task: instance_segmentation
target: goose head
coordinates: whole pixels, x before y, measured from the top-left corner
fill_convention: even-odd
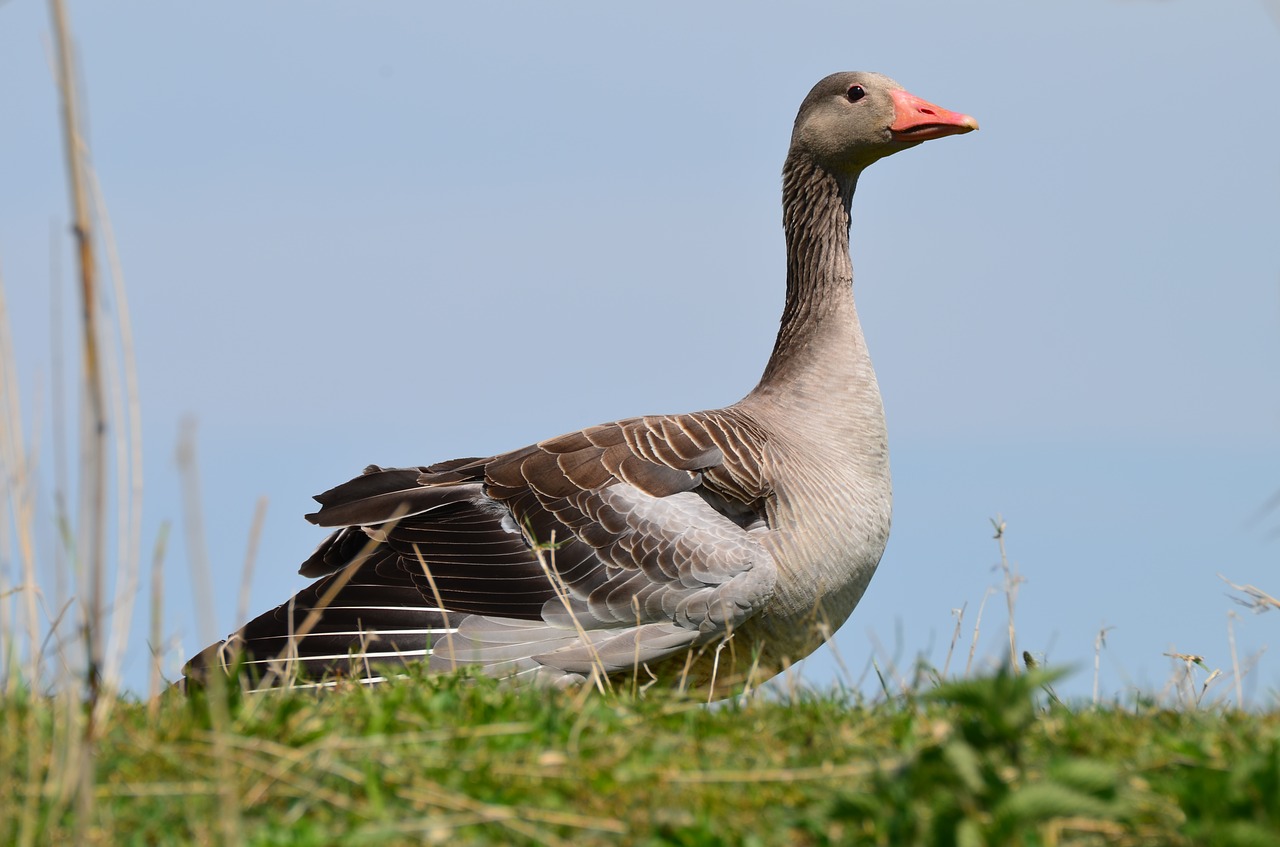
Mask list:
[[[791,153],[804,155],[832,174],[854,176],[871,163],[927,140],[969,132],[979,127],[973,117],[948,110],[914,96],[889,77],[871,72],[845,72],[830,75],[816,84],[802,103],[794,125],[791,146]]]

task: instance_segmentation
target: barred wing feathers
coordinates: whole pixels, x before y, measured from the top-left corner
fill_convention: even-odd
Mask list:
[[[761,430],[742,412],[730,409],[686,415],[635,418],[589,428],[488,459],[462,459],[421,468],[384,469],[371,465],[364,474],[316,497],[321,510],[306,517],[316,524],[337,529],[300,568],[303,575],[321,579],[288,603],[252,621],[232,639],[255,662],[267,663],[288,646],[312,676],[328,670],[368,677],[362,654],[378,653],[378,659],[428,657],[433,669],[478,664],[494,672],[572,681],[598,667],[607,673],[630,671],[636,663],[653,663],[723,637],[761,609],[772,595],[777,568],[762,539],[770,493],[762,481],[765,441]],[[304,638],[290,637],[347,569],[355,569]]]

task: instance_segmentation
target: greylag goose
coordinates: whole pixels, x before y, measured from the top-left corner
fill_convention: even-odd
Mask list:
[[[321,508],[306,519],[334,531],[299,569],[316,582],[195,657],[185,669],[189,679],[238,663],[242,676],[261,687],[337,677],[373,682],[403,663],[427,661],[431,670],[478,666],[488,673],[562,685],[620,675],[708,687],[768,678],[815,650],[853,612],[879,563],[890,530],[891,488],[882,402],[854,304],[849,246],[850,206],[859,174],[873,162],[931,139],[977,130],[976,120],[921,101],[888,77],[873,73],[838,73],[819,81],[800,106],[783,171],[783,216],[787,258],[785,306],[775,346],[759,384],[740,402],[714,411],[630,418],[587,428],[502,454],[410,468],[367,467],[363,474],[316,497]]]

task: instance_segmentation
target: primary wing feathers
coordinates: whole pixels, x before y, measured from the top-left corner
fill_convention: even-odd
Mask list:
[[[291,645],[306,670],[349,668],[348,653],[382,658],[429,655],[433,669],[473,663],[513,673],[569,678],[601,665],[606,672],[622,671],[723,636],[761,608],[771,594],[776,575],[770,555],[748,527],[763,527],[767,491],[761,482],[764,437],[751,420],[735,409],[686,415],[636,418],[584,429],[489,459],[461,459],[425,467],[392,469],[369,466],[363,474],[318,496],[320,510],[306,517],[316,524],[338,528],[300,568],[304,575],[323,578],[286,604],[252,621],[234,638],[256,664],[273,659],[347,566],[358,570],[305,638]]]
[[[445,614],[424,602],[421,593],[400,566],[399,558],[391,549],[377,546],[355,554],[348,574],[331,573],[298,593],[292,600],[255,618],[227,640],[205,650],[189,663],[188,672],[238,663],[250,678],[271,685],[289,681],[296,672],[314,678],[336,673],[368,678],[374,665],[423,659],[430,651],[430,643],[450,632]]]

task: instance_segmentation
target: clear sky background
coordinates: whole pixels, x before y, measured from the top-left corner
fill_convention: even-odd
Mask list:
[[[1280,14],[1261,0],[1074,0],[1054,3],[990,2],[259,4],[71,3],[94,159],[126,274],[139,366],[145,448],[144,544],[149,551],[162,522],[182,520],[174,452],[181,418],[196,418],[205,517],[219,636],[234,628],[240,572],[256,498],[270,498],[250,603],[256,614],[304,585],[295,568],[324,534],[301,519],[315,495],[369,464],[403,465],[498,452],[607,419],[727,405],[754,386],[770,350],[782,303],[784,271],[779,174],[796,108],[815,80],[838,69],[885,71],[921,97],[979,118],[981,132],[928,143],[869,169],[853,203],[855,290],[887,406],[896,491],[894,533],[871,589],[835,641],[856,679],[871,657],[908,666],[918,653],[942,665],[958,608],[967,603],[963,652],[983,593],[1000,582],[990,517],[1004,515],[1009,555],[1024,578],[1016,610],[1019,647],[1082,668],[1059,688],[1087,695],[1097,630],[1112,626],[1102,658],[1103,692],[1158,691],[1172,672],[1165,651],[1196,653],[1229,672],[1227,588],[1216,574],[1280,593],[1280,513],[1263,510],[1280,485]],[[0,254],[28,420],[51,443],[51,234],[69,218],[45,4],[12,0],[0,5]],[[1235,621],[1240,659],[1270,644],[1243,688],[1258,703],[1280,686],[1280,613]],[[200,647],[180,525],[169,552],[166,625],[188,655]],[[1003,598],[987,602],[978,656],[996,661],[1005,638]],[[141,690],[148,660],[141,613],[125,676]],[[808,661],[806,676],[825,684],[841,674],[827,649]],[[58,241],[65,304],[72,303],[70,239]],[[56,539],[49,517],[40,524],[45,561]]]

